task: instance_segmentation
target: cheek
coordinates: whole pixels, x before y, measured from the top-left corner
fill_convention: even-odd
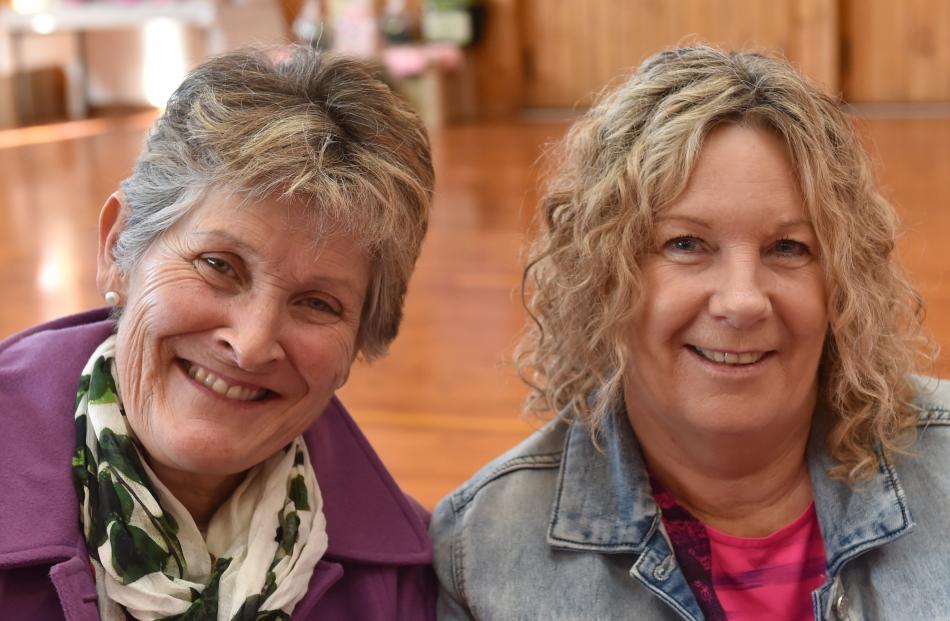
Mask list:
[[[163,374],[171,360],[171,355],[164,349],[168,340],[179,334],[191,331],[200,306],[186,301],[200,299],[197,292],[188,292],[187,281],[181,285],[184,274],[143,272],[136,277],[136,282],[146,283],[141,289],[132,289],[129,301],[118,323],[116,354],[120,391],[130,421],[140,421],[156,405],[152,401],[164,399],[164,393],[159,389],[165,379]]]
[[[116,360],[119,377],[119,388],[129,419],[136,419],[138,414],[146,409],[145,398],[153,392],[142,388],[153,384],[158,368],[158,339],[155,337],[148,306],[142,303],[126,307],[120,320],[117,333]]]
[[[804,342],[812,342],[823,343],[828,328],[829,320],[827,309],[827,300],[823,283],[816,278],[812,278],[794,287],[790,287],[783,292],[782,305],[784,309],[783,314],[793,335]]]
[[[672,339],[700,315],[704,307],[703,289],[701,283],[696,283],[694,277],[671,270],[654,269],[645,273],[643,296],[634,320],[635,330],[638,339],[645,345],[663,343]]]
[[[348,330],[328,330],[317,338],[297,341],[301,344],[296,350],[296,358],[300,363],[298,368],[302,369],[311,390],[311,397],[315,399],[322,398],[322,393],[327,390],[331,392],[341,387],[348,377],[355,355],[356,338],[355,333]]]

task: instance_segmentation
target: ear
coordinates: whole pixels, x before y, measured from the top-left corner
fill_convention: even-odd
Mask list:
[[[127,210],[124,199],[121,193],[116,191],[107,199],[100,212],[98,230],[97,274],[96,281],[99,292],[104,295],[108,291],[115,291],[125,298],[124,279],[114,257],[114,250],[119,236],[125,225]]]

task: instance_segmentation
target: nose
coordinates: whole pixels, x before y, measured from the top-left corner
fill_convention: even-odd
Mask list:
[[[219,331],[217,337],[218,345],[225,350],[225,355],[239,368],[250,371],[260,370],[272,363],[283,359],[286,355],[280,336],[282,319],[279,305],[264,301],[256,301],[244,305],[237,303],[231,308],[227,325]]]
[[[733,254],[727,253],[723,255],[713,283],[714,289],[709,301],[709,310],[714,317],[736,329],[746,329],[752,327],[767,317],[772,311],[771,297],[761,284],[762,272],[758,252],[738,252]]]

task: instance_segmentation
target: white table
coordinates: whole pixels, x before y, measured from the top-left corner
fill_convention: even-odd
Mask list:
[[[78,38],[79,58],[65,69],[67,80],[67,108],[70,118],[84,118],[88,111],[87,85],[88,71],[85,55],[85,34],[92,31],[137,27],[152,19],[167,18],[189,26],[205,29],[209,54],[221,51],[222,34],[216,26],[217,9],[215,0],[164,0],[134,3],[117,3],[106,0],[60,3],[54,1],[49,8],[37,14],[27,15],[14,12],[9,6],[0,7],[0,40],[7,36],[10,42],[12,66],[17,78],[15,89],[15,104],[18,110],[28,109],[32,102],[22,49],[22,38],[58,32],[73,32]]]

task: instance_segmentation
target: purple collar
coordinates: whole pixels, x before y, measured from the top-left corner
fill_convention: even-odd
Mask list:
[[[432,548],[428,537],[425,511],[401,492],[355,423],[335,396],[318,421],[304,434],[323,497],[329,542],[327,557],[347,561],[392,564],[429,564],[432,559]]]

